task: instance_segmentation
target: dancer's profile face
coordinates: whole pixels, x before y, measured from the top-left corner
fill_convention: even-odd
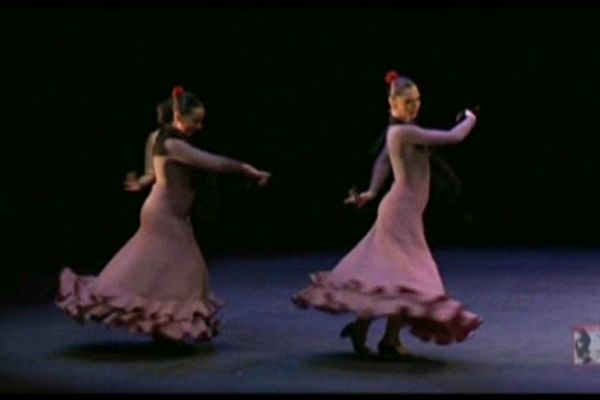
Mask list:
[[[421,104],[421,100],[420,93],[417,86],[413,85],[394,97],[390,98],[390,105],[394,116],[399,119],[409,122],[413,121],[418,115]]]
[[[204,119],[206,114],[206,110],[202,107],[196,107],[187,114],[182,115],[177,112],[175,116],[185,134],[192,134],[202,129]]]

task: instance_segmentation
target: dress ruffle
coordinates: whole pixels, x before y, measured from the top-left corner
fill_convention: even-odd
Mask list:
[[[92,276],[78,276],[70,268],[66,268],[61,271],[59,293],[55,302],[62,310],[79,322],[90,321],[96,321],[110,327],[124,328],[133,333],[139,333],[172,339],[178,341],[208,341],[218,333],[219,322],[215,314],[222,305],[217,299],[211,298],[206,301],[194,300],[183,301],[173,300],[150,300],[117,287],[109,287],[103,286],[101,290],[97,289],[97,278]]]
[[[313,307],[319,310],[331,313],[344,313],[353,312],[362,318],[370,318],[396,316],[402,316],[405,323],[411,326],[410,332],[415,336],[426,342],[433,341],[438,344],[444,345],[465,340],[476,329],[483,323],[482,319],[475,314],[466,310],[462,304],[450,298],[445,294],[427,294],[418,292],[410,288],[399,285],[379,285],[370,287],[355,279],[344,283],[334,282],[329,279],[330,272],[320,272],[310,275],[311,283],[308,287],[292,297],[292,301],[299,307],[303,309]]]

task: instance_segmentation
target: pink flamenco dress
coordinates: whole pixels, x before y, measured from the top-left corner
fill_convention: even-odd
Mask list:
[[[401,316],[405,324],[410,326],[410,332],[425,342],[432,341],[441,345],[464,341],[482,322],[481,318],[469,311],[459,302],[449,297],[445,289],[436,264],[426,242],[422,217],[429,198],[429,183],[430,179],[429,152],[425,146],[409,146],[402,155],[388,155],[396,158],[403,166],[405,173],[401,180],[395,177],[395,181],[379,205],[377,219],[368,233],[332,270],[312,273],[310,285],[292,297],[293,302],[302,309],[313,307],[318,310],[331,313],[354,313],[360,318],[369,318]],[[391,123],[401,123],[395,119]]]
[[[133,236],[114,256],[98,276],[80,276],[67,267],[60,273],[59,288],[56,303],[62,310],[79,322],[96,321],[108,327],[121,328],[133,333],[150,335],[157,339],[180,341],[208,341],[218,333],[219,322],[215,314],[222,305],[210,292],[207,267],[194,236],[189,216],[194,196],[190,186],[191,167],[165,157],[164,140],[171,137],[182,139],[172,128],[162,128],[155,143],[153,160],[157,179],[141,210],[139,228]]]

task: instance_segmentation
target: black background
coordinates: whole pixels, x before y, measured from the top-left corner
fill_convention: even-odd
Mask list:
[[[146,135],[155,128],[155,107],[177,84],[198,95],[206,104],[208,116],[199,144],[212,151],[246,161],[273,172],[271,186],[261,190],[234,176],[200,180],[194,220],[201,244],[208,255],[348,249],[365,233],[374,219],[376,204],[360,212],[341,205],[350,186],[366,187],[373,158],[371,148],[387,123],[386,88],[382,77],[391,68],[416,80],[423,96],[421,126],[450,128],[458,111],[475,103],[483,106],[477,129],[463,144],[439,151],[463,182],[458,202],[434,195],[427,216],[427,234],[432,247],[565,246],[596,246],[598,242],[598,145],[597,116],[600,63],[597,54],[599,9],[586,7],[438,7],[426,8],[383,6],[236,6],[230,7],[71,7],[3,10],[0,20],[4,130],[3,135],[5,246],[18,257],[4,271],[25,277],[32,271],[57,271],[66,264],[81,272],[97,272],[137,229],[140,208],[146,194],[125,193],[121,185],[127,169],[142,170]]]

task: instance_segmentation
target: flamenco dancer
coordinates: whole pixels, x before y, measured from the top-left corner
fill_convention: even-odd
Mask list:
[[[482,323],[482,319],[448,295],[425,238],[423,223],[423,214],[429,198],[430,178],[429,147],[461,143],[475,126],[476,116],[469,110],[464,111],[465,119],[449,130],[424,129],[413,123],[420,109],[420,95],[417,85],[409,78],[390,71],[386,76],[390,114],[385,147],[375,163],[369,190],[351,197],[345,201],[360,207],[375,198],[391,165],[394,182],[380,203],[376,221],[364,238],[330,271],[322,271],[311,275],[311,284],[291,298],[301,308],[311,307],[330,313],[354,313],[357,318],[342,329],[341,337],[350,337],[355,353],[364,356],[374,353],[366,344],[369,327],[375,318],[387,318],[385,333],[378,344],[378,354],[387,359],[407,360],[413,357],[400,340],[400,330],[404,327],[410,328],[410,332],[425,342],[432,341],[441,345],[464,341]]]
[[[161,127],[154,140],[152,161],[155,182],[140,212],[140,227],[130,240],[123,246],[97,276],[79,276],[68,268],[62,270],[56,304],[69,315],[80,322],[92,320],[110,327],[124,328],[133,333],[149,335],[158,340],[177,341],[208,341],[218,333],[219,323],[216,314],[221,305],[210,290],[208,272],[202,253],[195,240],[189,216],[194,196],[190,183],[190,176],[193,168],[219,173],[238,174],[254,180],[261,186],[267,185],[270,174],[245,163],[203,151],[189,144],[191,137],[201,129],[206,110],[198,97],[179,86],[172,90],[173,116],[171,123]]]

